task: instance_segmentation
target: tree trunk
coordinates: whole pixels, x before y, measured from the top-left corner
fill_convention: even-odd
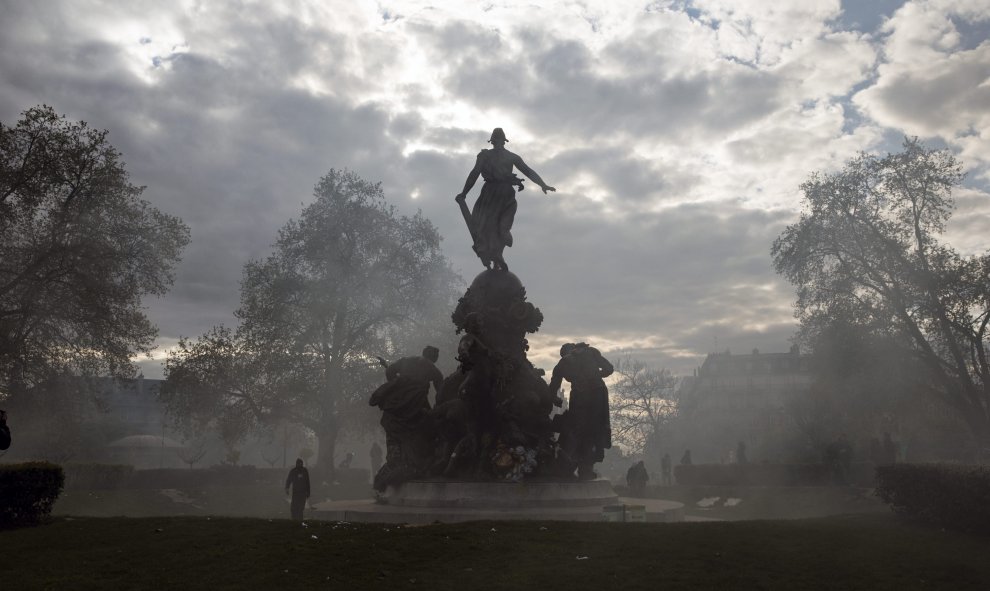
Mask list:
[[[990,463],[990,426],[985,421],[981,421],[979,425],[971,423],[971,430],[977,446],[976,455],[976,462],[981,464]]]
[[[316,464],[319,473],[322,479],[329,483],[333,482],[335,478],[335,449],[337,436],[339,430],[334,426],[324,426],[316,432],[318,443],[318,452]]]

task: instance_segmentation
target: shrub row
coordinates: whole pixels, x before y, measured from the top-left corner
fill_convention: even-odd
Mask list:
[[[684,486],[825,486],[839,484],[855,484],[863,486],[872,486],[874,477],[874,465],[870,463],[853,463],[847,473],[837,474],[835,467],[824,464],[752,464],[713,464],[679,465],[674,467],[674,475],[678,484]]]
[[[65,478],[65,490],[103,490],[123,487],[127,483],[134,473],[134,467],[126,464],[97,464],[68,464],[63,467]]]
[[[60,466],[45,462],[26,462],[28,463],[0,465],[0,527],[4,527],[35,524],[50,514],[53,504],[64,487],[64,473]]]
[[[177,468],[136,470],[133,466],[120,464],[67,464],[65,468],[67,490],[102,490],[118,488],[141,489],[162,489],[166,488],[187,489],[197,489],[216,486],[238,486],[262,483],[276,483],[287,474],[287,470],[281,469],[258,468],[254,466],[216,466],[206,469],[189,469]]]
[[[934,464],[898,464],[898,465],[878,467],[876,494],[897,513],[953,529],[984,533],[990,533],[990,468],[983,466],[973,466]]]
[[[277,468],[260,468],[253,466],[238,466],[224,465],[203,469],[188,469],[180,468],[135,470],[128,465],[92,464],[73,464],[66,466],[66,489],[71,490],[101,490],[117,488],[138,489],[167,489],[194,490],[212,487],[235,486],[247,486],[259,484],[283,485],[289,469]],[[348,488],[363,487],[362,491],[367,488],[369,480],[368,469],[347,469],[337,471],[338,482]],[[315,487],[320,481],[319,475],[315,473],[311,475]]]

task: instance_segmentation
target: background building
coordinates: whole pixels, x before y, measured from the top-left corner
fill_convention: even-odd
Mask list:
[[[667,449],[676,463],[685,449],[691,449],[694,463],[715,463],[732,461],[738,442],[745,442],[749,461],[783,461],[787,459],[787,445],[795,436],[793,426],[786,409],[789,399],[807,394],[811,387],[810,357],[800,353],[795,345],[787,353],[762,353],[755,349],[750,354],[710,353],[692,377],[684,378],[679,395],[679,417],[671,429]]]

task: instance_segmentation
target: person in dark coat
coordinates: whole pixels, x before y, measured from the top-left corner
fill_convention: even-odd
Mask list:
[[[10,430],[6,423],[7,417],[6,411],[0,410],[0,451],[6,450],[10,447],[11,441],[11,437]]]
[[[893,441],[889,432],[884,432],[883,439],[881,446],[881,456],[882,464],[887,466],[896,464],[897,458],[897,444]]]
[[[745,443],[742,441],[737,442],[736,455],[736,464],[747,464],[748,462],[746,447]]]
[[[649,476],[644,463],[641,459],[628,469],[626,476],[627,485],[634,496],[639,497],[643,496]]]
[[[672,486],[672,460],[669,453],[665,453],[661,460],[662,486]]]
[[[299,521],[303,520],[303,513],[306,502],[310,495],[310,479],[308,470],[304,467],[304,463],[301,458],[296,460],[295,466],[289,473],[285,485],[285,491],[288,495],[291,488],[291,503],[290,507],[291,519]]]

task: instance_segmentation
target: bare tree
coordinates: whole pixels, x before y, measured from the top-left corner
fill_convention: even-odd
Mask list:
[[[282,449],[267,447],[261,450],[262,459],[273,469],[283,456]]]
[[[611,388],[610,407],[613,440],[624,448],[631,454],[642,454],[647,448],[649,442],[659,436],[662,429],[676,413],[677,407],[675,394],[679,381],[668,370],[653,368],[637,360],[626,358],[618,361],[615,365],[614,375],[619,378]]]
[[[195,463],[199,462],[209,452],[209,445],[207,441],[204,437],[198,437],[188,442],[184,447],[175,450],[180,459],[192,469]]]

